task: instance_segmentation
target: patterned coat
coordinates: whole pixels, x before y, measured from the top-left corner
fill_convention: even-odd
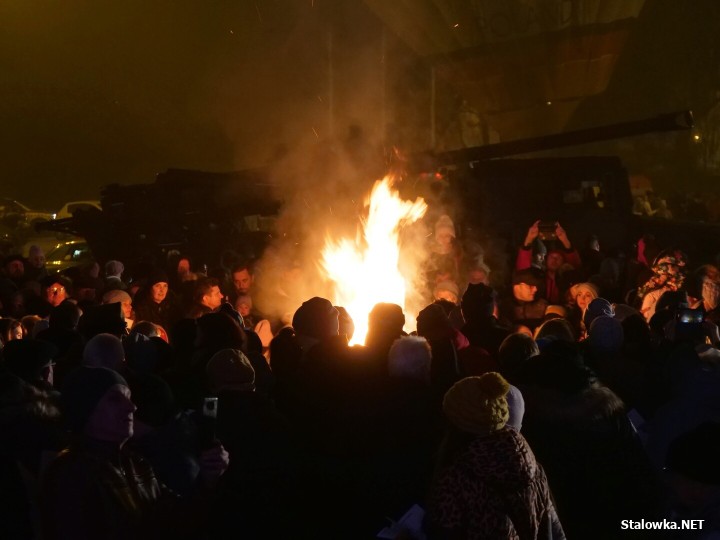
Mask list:
[[[505,427],[487,436],[475,438],[466,449],[459,454],[452,464],[440,471],[429,506],[430,519],[440,528],[449,532],[453,538],[508,540],[564,539],[565,537],[556,514],[545,474],[522,435],[511,428]]]

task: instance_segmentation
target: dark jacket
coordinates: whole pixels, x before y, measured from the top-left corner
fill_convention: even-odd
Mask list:
[[[61,539],[82,540],[164,538],[187,538],[198,531],[206,506],[197,501],[188,501],[187,506],[175,495],[160,485],[150,465],[146,460],[125,447],[118,451],[117,446],[97,441],[82,441],[65,450],[51,463],[46,471],[41,491],[44,538],[48,540]]]
[[[520,302],[511,297],[502,300],[498,303],[498,307],[501,323],[507,325],[512,325],[521,324],[527,326],[532,331],[542,323],[548,303],[544,298],[537,298],[532,302]]]
[[[651,519],[659,517],[660,503],[657,496],[661,490],[648,459],[643,450],[638,437],[625,413],[622,401],[608,388],[593,382],[587,389],[571,393],[532,384],[520,385],[526,407],[523,422],[523,432],[540,462],[545,468],[563,526],[570,538],[601,539],[617,537],[618,523],[627,516],[636,515]]]

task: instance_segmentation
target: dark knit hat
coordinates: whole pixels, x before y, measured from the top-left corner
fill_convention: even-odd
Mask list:
[[[401,306],[397,304],[380,302],[374,305],[368,316],[368,326],[373,329],[385,328],[391,333],[401,333],[406,321],[405,315]]]
[[[421,310],[417,317],[417,334],[430,340],[448,338],[452,336],[453,329],[447,315],[440,304],[433,303]]]
[[[470,283],[462,297],[461,304],[462,311],[466,321],[475,320],[479,318],[491,316],[493,313],[496,297],[495,291],[490,287],[482,283],[474,284]]]
[[[533,268],[528,268],[520,270],[514,270],[512,277],[512,285],[516,285],[522,283],[532,286],[538,287],[541,283],[541,279],[539,271]]]
[[[56,347],[52,344],[46,341],[31,339],[21,339],[19,340],[12,340],[7,343],[2,350],[2,359],[7,371],[19,377],[28,382],[36,382],[42,379],[42,372],[44,368],[53,364],[53,359],[58,352]]]
[[[163,271],[159,269],[153,269],[149,275],[147,281],[147,286],[150,287],[158,283],[170,283],[167,274]]]
[[[131,384],[132,400],[136,407],[135,418],[153,427],[160,427],[166,424],[177,412],[174,396],[170,387],[162,378],[151,374],[142,374],[133,378]]]
[[[107,368],[82,366],[68,374],[62,387],[61,402],[62,409],[69,429],[74,433],[78,434],[82,433],[95,408],[104,395],[112,386],[118,385],[129,386],[124,378],[116,372]]]
[[[714,422],[706,422],[679,436],[670,443],[667,454],[666,465],[669,470],[704,484],[720,486],[720,461],[717,456],[720,455],[720,423]]]
[[[79,327],[80,331],[87,340],[100,333],[108,333],[118,336],[122,335],[126,332],[127,324],[125,320],[123,311],[120,302],[87,307],[80,320]]]
[[[303,303],[293,316],[292,325],[295,330],[298,334],[308,336],[317,339],[321,339],[338,334],[339,329],[338,312],[329,300],[319,297],[314,297]]]
[[[72,286],[72,281],[65,276],[61,274],[56,273],[46,277],[42,280],[41,285],[46,288],[56,283],[64,287],[69,293]]]
[[[249,390],[254,389],[255,377],[255,372],[248,358],[241,351],[234,349],[223,349],[213,355],[207,365],[206,369],[210,386],[217,391],[222,389]]]
[[[7,265],[12,262],[16,261],[25,262],[25,258],[20,254],[10,254],[3,259],[3,266]]]
[[[614,317],[615,313],[613,306],[609,301],[603,298],[594,298],[588,305],[583,315],[583,319],[586,329],[589,329],[594,319],[601,316]]]
[[[443,399],[443,411],[450,422],[456,427],[462,431],[475,434],[484,434],[500,429],[505,426],[509,418],[509,409],[506,397],[510,387],[509,383],[498,373],[490,372],[478,377],[468,377],[457,382],[448,390]]]

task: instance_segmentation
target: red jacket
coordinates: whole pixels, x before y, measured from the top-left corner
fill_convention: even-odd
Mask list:
[[[562,304],[564,299],[560,296],[561,292],[556,282],[555,277],[545,273],[545,290],[543,296],[547,299],[550,304]],[[532,259],[532,252],[531,248],[519,247],[516,262],[516,270],[523,270],[531,267]],[[581,260],[578,252],[574,248],[570,250],[559,250],[564,256],[565,263],[570,265],[577,270],[581,265]]]

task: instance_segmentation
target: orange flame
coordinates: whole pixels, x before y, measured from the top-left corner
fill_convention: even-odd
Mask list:
[[[328,279],[333,282],[334,290],[333,304],[345,307],[355,323],[355,332],[350,344],[363,344],[368,330],[368,315],[374,305],[380,302],[396,303],[406,309],[406,293],[410,285],[410,276],[403,276],[398,267],[400,255],[399,235],[403,228],[423,217],[428,207],[421,197],[414,202],[401,199],[397,191],[392,188],[392,180],[387,176],[382,180],[376,182],[365,204],[368,209],[367,218],[361,221],[362,230],[355,241],[345,238],[338,240],[328,238],[322,254],[322,264]]]

